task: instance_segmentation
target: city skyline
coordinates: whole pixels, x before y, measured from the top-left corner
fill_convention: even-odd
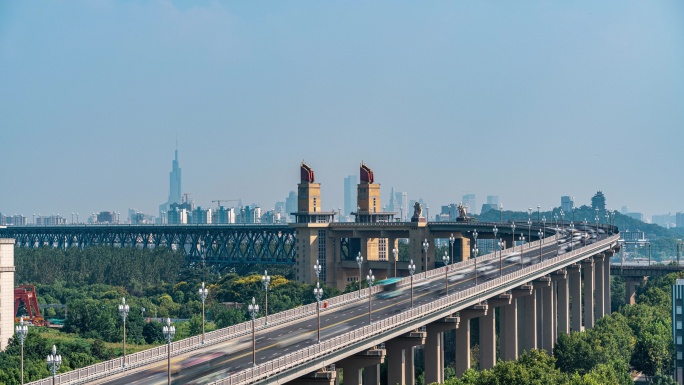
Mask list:
[[[343,206],[343,181],[363,160],[373,169],[386,199],[392,187],[431,204],[430,214],[472,192],[481,203],[486,195],[498,195],[505,210],[558,207],[562,195],[574,196],[577,204],[588,204],[595,191],[603,191],[612,210],[625,206],[646,216],[684,211],[684,204],[676,192],[684,189],[684,181],[668,169],[684,161],[678,145],[684,138],[684,73],[684,4],[677,2],[582,2],[570,4],[436,3],[429,7],[416,4],[269,3],[267,7],[249,3],[168,1],[134,4],[112,1],[35,4],[7,1],[0,4],[0,100],[0,123],[5,163],[11,165],[10,181],[0,185],[0,212],[7,214],[81,213],[135,209],[154,215],[168,196],[169,163],[178,137],[184,189],[202,206],[213,206],[212,199],[241,199],[270,206],[296,188],[299,161],[303,159],[315,169],[325,209]]]

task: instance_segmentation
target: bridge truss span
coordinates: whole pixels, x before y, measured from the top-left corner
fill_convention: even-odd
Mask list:
[[[289,226],[279,225],[223,225],[167,226],[94,225],[90,226],[43,226],[9,227],[2,230],[2,236],[16,239],[16,246],[29,248],[46,247],[53,247],[65,249],[76,247],[80,249],[93,246],[134,247],[145,249],[164,247],[184,253],[190,262],[204,262],[219,266],[240,263],[294,264],[296,259],[296,243],[295,230]]]

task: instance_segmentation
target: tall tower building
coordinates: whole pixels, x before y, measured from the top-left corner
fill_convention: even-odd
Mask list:
[[[357,183],[357,177],[353,175],[344,178],[344,212],[340,221],[344,218],[348,217],[351,212],[356,212],[356,207],[353,200]]]
[[[173,203],[181,203],[181,170],[179,166],[178,157],[178,148],[175,151],[175,158],[172,162],[172,169],[170,173],[170,189],[168,201],[169,205]]]
[[[167,214],[167,213],[171,208],[172,204],[182,204],[181,191],[181,170],[179,166],[178,157],[178,150],[176,147],[175,153],[175,157],[172,163],[172,169],[169,176],[170,185],[169,190],[169,196],[167,201],[159,206],[159,217],[162,218],[162,225],[164,221],[163,219]]]

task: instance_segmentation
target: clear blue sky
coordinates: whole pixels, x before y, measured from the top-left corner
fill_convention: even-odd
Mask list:
[[[465,192],[477,193],[479,205],[486,195],[499,195],[506,209],[559,206],[561,195],[574,195],[578,203],[586,203],[597,190],[605,192],[609,206],[618,210],[623,204],[649,215],[684,210],[682,168],[684,161],[684,7],[683,1],[406,1],[31,1],[5,0],[0,2],[0,144],[4,177],[0,185],[0,213],[13,214],[88,212],[134,208],[153,214],[168,195],[168,177],[177,135],[183,176],[183,191],[191,193],[197,203],[209,207],[213,199],[239,198],[269,208],[297,186],[299,162],[303,159],[313,167],[323,190],[323,207],[342,206],[343,177],[356,173],[362,159],[373,168],[386,196],[392,186],[434,206],[458,201]]]

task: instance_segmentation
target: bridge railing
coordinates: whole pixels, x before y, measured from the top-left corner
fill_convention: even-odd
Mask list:
[[[485,295],[502,286],[525,279],[530,275],[575,258],[580,254],[590,254],[605,247],[615,241],[617,237],[611,237],[594,244],[547,260],[524,268],[493,280],[487,281],[469,289],[459,291],[426,304],[415,307],[385,319],[379,320],[372,324],[305,348],[239,372],[220,380],[211,383],[211,385],[235,385],[255,382],[291,368],[356,343],[367,340],[390,329],[404,326],[418,319],[435,313],[477,295]]]

